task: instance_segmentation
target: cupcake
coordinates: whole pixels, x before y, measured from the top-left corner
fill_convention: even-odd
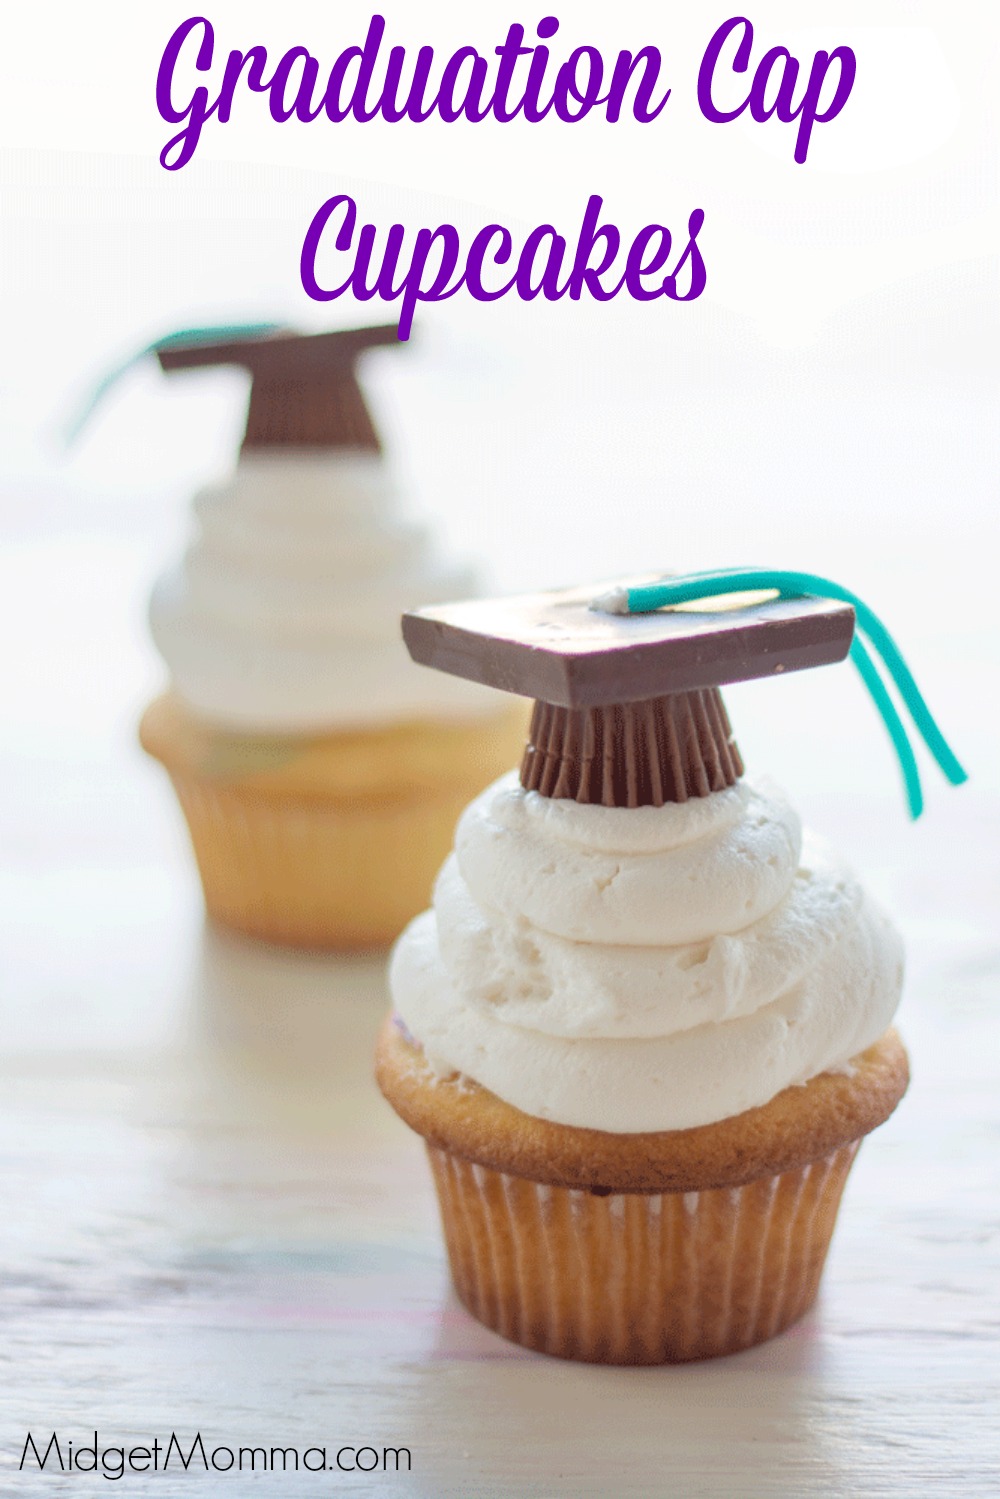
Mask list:
[[[801,1316],[815,1299],[845,1180],[862,1139],[890,1115],[908,1086],[907,1054],[891,1025],[902,984],[902,945],[888,920],[836,856],[807,833],[783,792],[763,778],[745,776],[718,685],[844,659],[856,625],[850,606],[815,598],[778,599],[726,612],[662,612],[620,617],[590,609],[590,591],[581,591],[420,611],[403,622],[415,659],[538,699],[520,772],[504,774],[463,813],[428,909],[401,936],[390,963],[393,1010],[379,1037],[376,1078],[392,1107],[427,1143],[456,1293],[474,1317],[507,1338],[552,1355],[595,1362],[647,1364],[722,1356],[770,1338]]]
[[[401,516],[386,461],[355,375],[355,360],[367,347],[396,341],[392,327],[310,336],[281,333],[224,341],[170,341],[156,350],[164,370],[232,363],[249,369],[252,381],[247,431],[233,476],[195,497],[195,535],[184,557],[155,584],[150,613],[153,638],[169,669],[170,685],[146,710],[139,729],[142,745],[168,770],[187,821],[210,916],[230,927],[270,941],[319,948],[359,949],[388,944],[427,902],[435,873],[450,845],[456,818],[467,800],[504,769],[523,735],[523,714],[479,686],[413,670],[398,636],[399,610],[475,588],[469,572],[439,559],[425,533]]]

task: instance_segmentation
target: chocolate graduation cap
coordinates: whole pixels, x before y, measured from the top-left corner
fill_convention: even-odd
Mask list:
[[[847,656],[855,626],[851,606],[814,598],[780,599],[741,609],[614,614],[592,607],[600,590],[593,587],[491,601],[474,601],[418,610],[403,617],[403,635],[414,661],[536,700],[521,775],[522,784],[547,796],[620,807],[657,806],[707,794],[733,784],[744,770],[719,690],[720,685],[836,662]]]
[[[396,325],[392,324],[305,336],[285,329],[265,328],[259,336],[226,336],[226,329],[217,330],[220,337],[204,337],[213,330],[193,331],[189,342],[178,334],[151,347],[164,371],[171,372],[199,367],[239,365],[251,373],[251,392],[243,449],[289,447],[323,449],[351,448],[380,452],[380,441],[357,379],[356,359],[369,348],[398,344]]]
[[[592,587],[492,601],[476,601],[416,610],[403,617],[403,636],[414,661],[536,700],[521,776],[522,784],[547,796],[628,808],[682,801],[730,786],[743,770],[719,691],[721,685],[834,663],[850,655],[881,716],[899,760],[911,815],[919,817],[924,801],[913,747],[884,676],[891,683],[928,749],[951,784],[960,785],[968,777],[936,723],[888,629],[858,595],[831,580],[809,573],[774,569],[734,568],[620,584],[605,593]]]

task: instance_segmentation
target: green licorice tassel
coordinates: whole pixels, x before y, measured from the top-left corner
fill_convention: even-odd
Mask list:
[[[628,590],[626,596],[628,613],[641,613],[729,593],[761,590],[775,591],[784,597],[816,596],[850,603],[855,611],[858,631],[865,633],[876,650],[921,736],[949,783],[957,786],[969,778],[934,719],[896,643],[878,616],[855,593],[828,579],[810,573],[784,570],[741,568],[691,574]],[[899,760],[911,815],[918,818],[923,808],[923,798],[915,756],[904,725],[868,649],[857,633],[851,647],[851,657],[881,716]]]
[[[850,655],[883,719],[899,761],[911,817],[915,820],[921,815],[924,803],[917,762],[903,722],[869,652],[860,635],[856,634],[851,644]]]
[[[102,377],[75,418],[68,424],[64,436],[64,444],[67,449],[74,443],[90,420],[95,410],[118,381],[143,359],[166,349],[227,341],[253,340],[278,331],[282,325],[264,322],[207,326],[177,330],[149,344],[130,356]]]

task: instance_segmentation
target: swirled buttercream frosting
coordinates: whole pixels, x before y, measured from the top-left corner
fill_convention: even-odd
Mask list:
[[[230,480],[202,491],[194,501],[196,533],[184,557],[156,582],[149,612],[153,638],[168,666],[176,692],[198,715],[222,727],[253,732],[297,733],[369,725],[422,716],[471,717],[496,711],[496,695],[463,681],[412,665],[400,637],[399,618],[403,610],[476,592],[470,570],[441,561],[423,530],[400,517],[385,461],[377,453],[349,452],[313,454],[285,449],[242,456]]]
[[[897,1007],[902,983],[902,946],[891,924],[844,866],[802,827],[784,795],[771,783],[749,780],[685,803],[625,810],[547,798],[523,788],[513,773],[488,788],[465,812],[435,890],[433,908],[412,922],[394,950],[390,976],[395,1009],[437,1072],[464,1074],[527,1114],[565,1124],[623,1133],[680,1129],[711,1123],[764,1104],[785,1088],[846,1066],[885,1031]]]

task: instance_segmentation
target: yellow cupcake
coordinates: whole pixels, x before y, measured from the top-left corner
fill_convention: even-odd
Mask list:
[[[387,945],[428,901],[436,873],[450,846],[457,817],[468,798],[515,760],[523,744],[525,715],[521,702],[501,702],[495,715],[464,722],[411,721],[382,728],[304,736],[246,735],[210,727],[170,693],[151,703],[140,725],[141,745],[167,768],[186,817],[210,915],[226,925],[258,938],[305,947],[350,950]]]
[[[646,1364],[701,1359],[735,1352],[772,1337],[804,1314],[815,1300],[844,1184],[862,1138],[890,1115],[908,1086],[906,1053],[893,1029],[853,1061],[851,1073],[823,1074],[802,1087],[786,1089],[765,1105],[710,1125],[685,1130],[623,1134],[576,1128],[527,1116],[460,1074],[438,1077],[415,1042],[390,1018],[380,1034],[376,1063],[378,1084],[398,1114],[425,1139],[436,1186],[453,1281],[460,1299],[474,1316],[501,1335],[534,1349],[561,1357],[601,1363]]]
[[[428,910],[402,934],[389,965],[393,1008],[377,1042],[376,1077],[391,1106],[427,1143],[456,1293],[479,1321],[512,1340],[556,1356],[614,1364],[649,1364],[730,1354],[776,1335],[814,1303],[846,1176],[862,1139],[892,1113],[908,1086],[908,1059],[892,1024],[903,986],[903,947],[889,920],[835,853],[810,833],[774,783],[747,777],[717,685],[841,659],[852,643],[855,616],[816,600],[765,602],[723,617],[670,614],[671,602],[713,591],[709,574],[674,585],[631,583],[417,611],[405,620],[405,638],[418,661],[511,691],[538,692],[522,768],[493,784],[465,809]]]
[[[815,1299],[844,1183],[861,1139],[889,1116],[908,1086],[906,1053],[891,1026],[902,980],[901,945],[885,916],[836,857],[804,836],[794,810],[774,784],[741,779],[725,716],[691,701],[663,705],[661,720],[703,722],[703,735],[688,735],[679,777],[685,792],[715,765],[726,783],[699,796],[633,807],[548,796],[524,782],[555,777],[553,744],[586,743],[571,722],[561,740],[539,711],[521,773],[502,777],[463,812],[452,856],[435,887],[433,912],[417,918],[399,940],[389,971],[395,1012],[380,1034],[376,1075],[387,1100],[428,1145],[456,1293],[475,1316],[503,1336],[556,1356],[606,1363],[657,1363],[725,1355],[769,1338],[801,1316]],[[606,744],[629,744],[625,713],[603,726]],[[665,762],[677,759],[666,735],[642,740]]]
[[[410,604],[475,592],[475,573],[440,556],[431,536],[397,504],[395,483],[358,381],[357,365],[370,349],[400,346],[392,324],[309,335],[263,326],[185,330],[154,347],[166,371],[236,364],[251,375],[246,432],[233,473],[194,496],[194,532],[183,556],[156,581],[150,607],[151,633],[168,669],[171,691],[149,706],[141,724],[141,742],[168,770],[186,815],[211,917],[248,934],[298,946],[355,949],[387,944],[426,902],[461,806],[518,757],[523,736],[524,709],[481,688],[445,683],[411,667],[400,634],[400,614]]]

